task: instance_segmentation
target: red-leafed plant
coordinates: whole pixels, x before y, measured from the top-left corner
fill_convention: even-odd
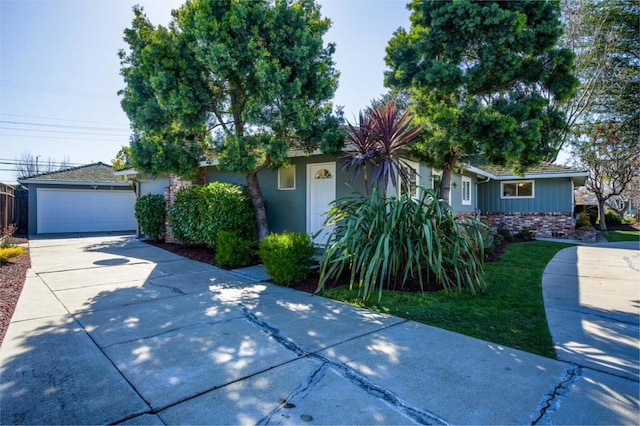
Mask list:
[[[348,122],[346,133],[352,149],[343,165],[343,169],[349,169],[353,167],[353,177],[362,171],[365,182],[365,190],[369,193],[367,174],[367,165],[371,164],[373,168],[371,180],[385,191],[389,184],[396,186],[399,180],[404,185],[409,186],[408,166],[400,158],[400,154],[419,134],[421,129],[413,124],[413,115],[407,110],[401,113],[395,101],[391,100],[375,105],[359,115],[359,123],[355,126]]]

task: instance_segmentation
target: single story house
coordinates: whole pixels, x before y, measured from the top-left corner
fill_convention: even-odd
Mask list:
[[[112,166],[99,162],[18,179],[18,182],[28,189],[28,228],[30,234],[81,232],[132,231],[138,227],[134,214],[136,195],[131,183],[115,176]]]
[[[564,238],[575,238],[575,197],[576,189],[584,185],[589,175],[588,171],[582,171],[566,166],[544,162],[537,166],[527,169],[523,175],[516,175],[507,168],[495,166],[484,166],[480,168],[469,166],[467,170],[476,172],[478,177],[477,186],[477,205],[482,217],[493,228],[503,227],[512,231],[519,231],[526,227],[535,232],[537,236]]]
[[[452,177],[449,203],[457,214],[478,216],[495,229],[502,226],[516,233],[526,226],[540,236],[572,238],[574,234],[574,188],[584,184],[589,172],[544,162],[539,167],[528,169],[523,176],[517,176],[505,168],[462,166]],[[313,233],[322,230],[326,211],[335,199],[364,191],[364,182],[360,176],[351,181],[352,172],[342,170],[343,159],[341,155],[311,154],[293,150],[290,154],[290,167],[264,170],[258,174],[266,205],[269,229],[273,232],[289,231]],[[415,161],[405,160],[412,169],[410,190],[415,197],[419,196],[420,187],[435,188],[439,183],[441,171]],[[245,184],[245,177],[219,169],[216,160],[201,161],[206,183],[216,181]],[[168,188],[154,188],[155,193],[164,193],[169,203],[177,190],[186,184],[173,176],[169,178]],[[137,177],[134,171],[122,174],[135,179],[140,188],[138,194],[149,193],[152,183],[147,178]]]

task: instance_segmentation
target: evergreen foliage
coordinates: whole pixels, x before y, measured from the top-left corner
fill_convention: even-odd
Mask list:
[[[412,108],[425,129],[423,140],[413,145],[413,152],[434,166],[443,170],[439,197],[448,200],[451,174],[459,161],[483,160],[494,164],[509,165],[517,172],[546,158],[558,133],[565,125],[563,113],[555,106],[571,97],[578,83],[572,73],[573,55],[569,50],[555,48],[561,30],[559,1],[468,1],[414,0],[407,5],[411,11],[411,29],[398,29],[388,44],[386,62],[389,68],[385,75],[385,83],[392,88],[410,92]]]
[[[134,214],[137,221],[140,227],[141,232],[148,238],[152,240],[159,240],[163,237],[165,230],[166,203],[163,195],[157,194],[148,194],[136,199]]]
[[[256,229],[255,221],[248,194],[247,188],[239,185],[217,182],[213,182],[205,186],[194,185],[180,190],[176,193],[175,199],[169,210],[169,220],[173,236],[185,244],[204,245],[211,248],[215,247],[219,231],[233,231],[241,238],[250,240],[254,238]]]
[[[338,74],[332,60],[334,44],[324,45],[323,38],[331,22],[321,17],[319,6],[312,0],[281,1],[257,0],[248,1],[202,0],[187,2],[173,13],[173,18],[168,27],[152,25],[139,6],[134,7],[134,17],[131,28],[125,30],[125,38],[130,50],[120,52],[121,70],[126,86],[122,92],[122,107],[129,117],[134,131],[131,144],[134,165],[140,171],[153,173],[170,172],[192,179],[206,148],[212,148],[221,168],[245,176],[260,235],[264,237],[268,232],[265,206],[257,175],[260,170],[285,164],[289,149],[316,150],[334,153],[345,143],[340,127],[342,111],[334,112],[331,100],[337,87]]]
[[[288,284],[302,280],[307,277],[313,262],[313,257],[315,253],[315,249],[309,235],[303,233],[285,232],[281,234],[270,234],[260,242],[259,254],[266,272],[272,277],[274,282],[278,284]]]

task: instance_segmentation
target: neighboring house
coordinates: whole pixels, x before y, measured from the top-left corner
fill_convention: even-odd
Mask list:
[[[18,182],[28,189],[28,211],[29,233],[34,234],[78,232],[133,231],[138,227],[134,215],[135,193],[130,183],[114,175],[113,168],[105,164],[96,163],[18,179]]]
[[[479,216],[496,229],[501,225],[516,233],[526,226],[539,236],[572,237],[575,222],[573,218],[574,188],[584,183],[588,173],[562,166],[544,164],[537,168],[529,170],[524,176],[515,176],[510,172],[494,167],[464,167],[452,175],[449,203],[455,212],[462,215]],[[343,155],[308,154],[301,151],[295,151],[290,154],[290,167],[262,170],[258,175],[266,205],[269,229],[273,232],[293,231],[314,234],[318,231],[324,230],[315,240],[320,242],[328,231],[323,225],[326,213],[335,199],[358,193],[364,193],[364,181],[360,175],[351,181],[352,172],[341,170],[344,160]],[[413,197],[418,197],[421,186],[430,189],[438,186],[442,172],[411,160],[405,160],[416,172],[411,174],[411,185],[409,189]],[[206,183],[215,181],[246,184],[244,176],[219,169],[216,160],[201,161]],[[177,189],[186,184],[175,177],[171,177],[168,189],[155,193],[164,193],[170,205]],[[135,179],[143,187],[149,183],[143,179],[136,178],[134,171],[116,173]]]

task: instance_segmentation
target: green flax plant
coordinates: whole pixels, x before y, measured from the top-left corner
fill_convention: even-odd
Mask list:
[[[340,277],[344,271],[350,271],[350,287],[358,286],[359,295],[366,302],[377,287],[379,301],[384,288],[395,290],[398,282],[402,291],[409,277],[417,280],[423,292],[426,283],[436,280],[446,292],[469,290],[472,294],[484,289],[483,269],[484,251],[481,228],[484,224],[474,219],[457,219],[448,205],[438,198],[435,191],[422,188],[420,198],[416,200],[404,195],[397,197],[387,197],[375,186],[369,196],[359,195],[337,199],[328,213],[327,224],[336,226],[326,246],[320,266],[320,277],[317,291],[321,291],[328,280]]]

